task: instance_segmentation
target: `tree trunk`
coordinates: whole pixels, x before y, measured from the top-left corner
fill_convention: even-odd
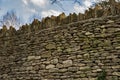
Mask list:
[[[116,14],[115,7],[116,1],[114,0],[109,0],[110,4],[111,12],[112,15],[115,15]]]

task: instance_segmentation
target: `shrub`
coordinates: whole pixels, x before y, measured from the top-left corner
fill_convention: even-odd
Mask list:
[[[97,80],[106,80],[106,74],[105,70],[102,70],[102,71],[98,76]]]

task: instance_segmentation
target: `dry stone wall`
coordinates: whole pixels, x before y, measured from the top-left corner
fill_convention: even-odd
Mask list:
[[[102,18],[98,18],[90,19],[72,23],[62,26],[58,26],[50,28],[43,29],[37,32],[33,32],[31,31],[28,33],[24,33],[25,30],[15,31],[12,27],[11,30],[10,30],[2,29],[0,35],[0,80],[97,80],[98,77],[103,70],[105,70],[106,74],[106,79],[104,80],[120,80],[120,16],[108,16],[110,17]]]

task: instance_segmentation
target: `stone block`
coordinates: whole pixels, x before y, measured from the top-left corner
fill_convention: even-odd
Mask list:
[[[49,64],[51,65],[47,65],[46,68],[46,69],[50,69],[55,68],[55,65]]]
[[[27,56],[29,57],[26,59],[31,60],[35,59],[35,56]]]
[[[84,71],[88,71],[92,69],[88,66],[84,66],[86,67],[80,67],[80,70]]]
[[[46,51],[41,54],[41,58],[47,58],[51,57],[51,52],[47,51]]]
[[[55,43],[50,43],[46,45],[46,49],[51,50],[52,49],[56,49],[56,47]]]
[[[65,60],[67,61],[63,61],[63,66],[65,67],[69,67],[73,65],[73,61],[71,60]]]
[[[51,64],[56,64],[60,61],[57,59],[58,58],[51,60]]]

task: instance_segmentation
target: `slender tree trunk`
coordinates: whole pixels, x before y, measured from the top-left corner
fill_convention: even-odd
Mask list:
[[[117,14],[116,13],[115,7],[116,1],[114,0],[109,0],[110,3],[111,13],[113,15]]]

